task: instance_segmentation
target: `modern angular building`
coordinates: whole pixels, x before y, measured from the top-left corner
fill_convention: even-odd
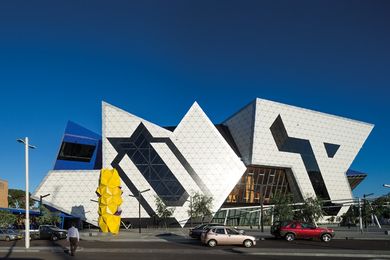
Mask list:
[[[160,197],[167,206],[175,208],[173,219],[183,227],[189,220],[188,212],[191,194],[200,193],[213,197],[213,210],[220,217],[225,208],[258,207],[260,202],[268,205],[272,196],[283,196],[291,194],[297,203],[308,197],[317,197],[327,202],[326,214],[335,216],[343,213],[349,208],[340,202],[352,200],[352,190],[367,175],[348,169],[373,128],[371,124],[261,99],[256,99],[220,124],[214,124],[196,102],[191,107],[177,126],[161,127],[111,105],[103,102],[102,107],[102,137],[74,123],[69,122],[62,141],[53,170],[49,172],[34,194],[35,198],[48,193],[52,194],[44,199],[44,203],[95,225],[98,217],[95,191],[98,184],[99,172],[101,168],[116,168],[121,176],[123,193],[122,218],[129,221],[138,219],[138,200],[141,205],[141,213],[144,223],[153,223],[156,209],[155,198]],[[151,189],[141,194],[138,199],[127,195],[138,195],[138,191]]]

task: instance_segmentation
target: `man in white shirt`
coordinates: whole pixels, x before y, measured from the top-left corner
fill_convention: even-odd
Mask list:
[[[79,239],[79,232],[77,228],[76,228],[74,223],[73,222],[71,226],[68,230],[67,237],[67,239],[70,243],[70,252],[73,257],[76,251],[77,247],[77,246]]]

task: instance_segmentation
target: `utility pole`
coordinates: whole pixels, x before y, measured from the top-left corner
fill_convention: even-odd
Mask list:
[[[368,194],[364,194],[363,196],[363,200],[364,204],[363,211],[364,215],[363,213],[365,227],[367,230],[367,207],[366,209],[367,205],[367,201],[366,197],[373,195],[375,193],[370,193]]]
[[[139,191],[138,189],[138,194],[137,196],[131,195],[128,196],[134,197],[138,199],[139,209],[139,233],[141,233],[141,205],[140,207],[141,194],[150,190],[151,189],[145,189],[147,190]]]
[[[363,233],[363,229],[362,216],[361,203],[360,196],[358,199],[359,215],[359,228],[361,233]]]
[[[25,206],[26,206],[25,221],[25,247],[27,250],[30,246],[30,227],[29,206],[29,148],[34,149],[37,147],[29,144],[29,140],[27,136],[23,139],[17,139],[17,141],[24,144],[25,146],[25,161],[26,187],[26,193],[25,197],[26,201]]]
[[[192,228],[193,224],[192,215],[193,214],[193,210],[192,206],[193,208],[192,201],[192,196],[190,196],[190,224]]]
[[[260,192],[261,190],[260,195],[261,195],[260,202],[260,208],[259,221],[259,225],[261,229],[261,232],[264,232],[264,223],[263,218],[264,214],[263,209],[264,198],[264,194],[263,189],[264,185],[261,185],[260,188]]]

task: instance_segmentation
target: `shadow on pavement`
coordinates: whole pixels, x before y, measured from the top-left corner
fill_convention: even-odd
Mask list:
[[[8,250],[7,254],[2,258],[0,259],[6,259],[23,260],[42,260],[42,258],[34,258],[18,257],[11,257],[11,256],[16,245],[17,244],[17,240],[14,240],[12,243],[12,244]]]
[[[60,241],[51,241],[52,246],[54,247],[58,247],[62,249],[62,252],[59,254],[61,255],[63,259],[69,259],[70,255],[69,248],[66,246],[62,245]]]
[[[156,238],[162,239],[168,242],[183,245],[189,245],[197,247],[203,247],[200,241],[200,240],[189,238],[185,236],[178,235],[173,233],[167,232],[168,233],[163,233],[155,235]]]
[[[389,248],[384,250],[390,250],[390,241],[386,240],[373,241],[369,240],[352,240],[354,239],[346,240],[333,240],[327,243],[321,241],[316,239],[296,240],[289,242],[282,239],[271,238],[264,241],[275,241],[280,240],[280,248],[293,248],[297,249],[301,248],[310,249],[333,249],[350,250],[354,250],[358,249],[363,250],[383,250],[383,248]],[[261,247],[261,242],[257,244]]]
[[[7,253],[4,257],[4,259],[9,259],[17,242],[17,240],[14,240],[12,243],[11,247],[9,248]]]

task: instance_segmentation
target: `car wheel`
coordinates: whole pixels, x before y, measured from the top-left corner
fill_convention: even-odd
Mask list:
[[[250,240],[249,239],[245,240],[243,244],[244,244],[244,246],[248,248],[252,246],[253,244],[254,243]]]
[[[292,242],[295,238],[295,235],[293,233],[289,233],[285,235],[285,239],[290,242],[291,240]]]
[[[208,244],[209,247],[215,247],[217,245],[217,241],[213,239],[212,239],[210,240],[209,240],[207,244]]]
[[[11,238],[7,237],[6,236],[5,241],[9,242],[11,240],[9,239]]]
[[[51,239],[53,241],[57,241],[58,239],[59,238],[55,235],[53,235]]]
[[[321,236],[321,240],[324,242],[330,242],[332,238],[330,234],[324,234]]]

